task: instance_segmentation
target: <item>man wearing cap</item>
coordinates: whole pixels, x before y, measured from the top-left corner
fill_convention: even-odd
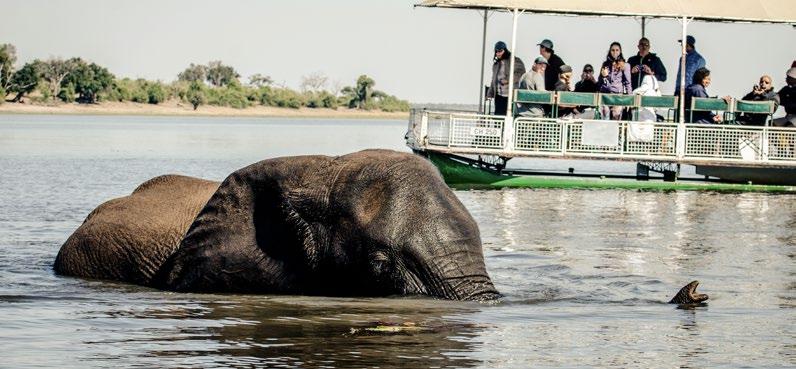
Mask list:
[[[553,91],[557,80],[560,68],[566,63],[556,54],[553,49],[554,45],[552,41],[548,39],[543,39],[538,45],[540,48],[540,55],[546,59],[548,63],[548,66],[545,72],[545,90],[549,91]]]
[[[488,98],[494,98],[494,115],[506,115],[507,109],[509,90],[509,77],[510,63],[512,55],[504,41],[499,41],[495,44],[492,74],[492,80],[487,95]],[[514,57],[513,84],[513,88],[518,88],[522,76],[525,72],[525,68],[523,63],[518,57]]]
[[[568,65],[562,65],[559,69],[558,78],[555,83],[554,88],[555,91],[572,91],[571,86],[572,68]],[[564,117],[564,118],[573,116],[579,113],[576,106],[572,105],[559,105],[558,112],[558,117],[560,118]]]
[[[685,86],[688,86],[693,83],[692,79],[694,74],[697,69],[706,67],[706,61],[695,49],[695,38],[689,34],[686,38],[686,55]],[[680,95],[681,71],[682,66],[678,58],[678,69],[677,78],[675,84],[675,95]],[[682,43],[682,40],[678,41]]]
[[[636,55],[629,58],[628,61],[631,67],[631,81],[632,89],[634,90],[638,88],[644,76],[649,74],[645,72],[645,67],[649,68],[659,82],[664,82],[667,78],[667,72],[660,58],[654,53],[650,52],[650,42],[646,37],[642,37],[639,41],[637,46],[639,51]],[[690,81],[686,81],[686,86],[692,82]]]
[[[784,107],[786,113],[785,117],[778,118],[773,120],[773,125],[781,127],[791,127],[796,126],[796,67],[792,67],[787,71],[786,84],[777,94],[774,98],[775,102]]]
[[[544,74],[548,64],[547,60],[543,57],[540,56],[535,59],[530,71],[521,76],[519,89],[523,89],[539,91],[545,91],[545,83]],[[530,116],[539,117],[544,115],[544,107],[537,104],[518,104],[518,111],[521,116]]]

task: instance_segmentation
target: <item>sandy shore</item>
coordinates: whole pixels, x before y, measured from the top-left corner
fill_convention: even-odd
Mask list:
[[[141,115],[184,116],[229,116],[252,117],[341,118],[368,119],[408,119],[408,112],[361,111],[356,109],[340,108],[335,110],[323,108],[302,108],[298,109],[258,106],[242,109],[214,106],[200,106],[195,112],[191,105],[172,101],[157,105],[126,102],[105,102],[98,104],[63,104],[52,106],[23,103],[5,103],[0,105],[0,114],[57,114],[92,115]]]

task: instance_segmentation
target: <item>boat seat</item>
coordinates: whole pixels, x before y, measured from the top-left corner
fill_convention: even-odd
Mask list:
[[[522,104],[548,105],[552,107],[555,103],[555,96],[554,92],[522,89],[515,90],[514,102]],[[518,115],[516,103],[514,107],[514,117]],[[547,112],[544,116],[550,116]],[[549,109],[548,112],[552,112],[552,109]]]
[[[559,91],[556,93],[557,99],[556,104],[554,107],[553,117],[558,117],[558,109],[560,105],[583,106],[594,108],[599,107],[599,93],[577,92]],[[597,118],[597,109],[595,109],[595,118]]]
[[[638,107],[638,95],[634,95],[606,93],[600,93],[599,96],[600,106],[606,106],[611,107],[618,106],[632,109]]]
[[[724,112],[724,121],[726,122],[729,115],[733,112],[732,110],[733,106],[723,99],[719,98],[703,98],[695,97],[691,99],[691,105],[689,109],[689,122],[693,122],[693,111],[709,111]]]
[[[775,102],[770,100],[766,101],[756,101],[738,100],[734,100],[734,108],[733,110],[735,113],[754,114],[766,115],[764,125],[769,125],[775,110],[776,110],[776,106]],[[735,117],[737,123],[737,115]]]
[[[638,107],[641,108],[667,109],[666,121],[671,121],[674,119],[670,119],[670,113],[675,118],[678,107],[678,102],[679,98],[676,96],[648,96],[640,95]],[[638,119],[638,110],[636,110],[636,119]]]

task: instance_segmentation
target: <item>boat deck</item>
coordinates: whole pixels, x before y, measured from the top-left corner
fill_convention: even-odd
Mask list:
[[[761,168],[781,168],[796,169],[796,129],[791,128],[709,124],[682,124],[663,122],[610,121],[585,119],[515,118],[460,112],[412,110],[406,137],[408,145],[414,150],[454,154],[489,155],[503,158],[524,157],[634,161],[697,165],[716,165]]]

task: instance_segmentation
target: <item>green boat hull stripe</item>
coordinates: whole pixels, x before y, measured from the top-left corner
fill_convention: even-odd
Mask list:
[[[446,155],[429,152],[424,152],[430,161],[439,169],[446,182],[450,187],[458,189],[489,189],[512,188],[547,188],[570,189],[622,189],[660,191],[682,190],[687,191],[749,192],[788,193],[796,193],[796,187],[790,186],[699,182],[685,182],[681,181],[669,182],[652,180],[648,181],[567,177],[539,176],[521,176],[501,175],[485,169],[480,169],[452,159]]]

